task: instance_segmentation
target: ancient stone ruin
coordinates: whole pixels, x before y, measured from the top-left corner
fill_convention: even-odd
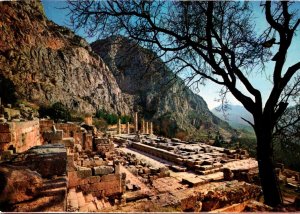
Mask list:
[[[143,119],[139,120],[136,112],[133,123],[121,124],[120,119],[114,130],[103,136],[92,124],[92,118],[86,118],[84,123],[56,123],[52,120],[35,118],[15,120],[7,116],[1,120],[0,127],[1,154],[0,173],[1,186],[0,205],[2,211],[65,211],[80,212],[175,211],[212,211],[216,212],[269,211],[273,209],[262,204],[260,200],[262,194],[259,182],[257,161],[249,156],[248,151],[239,149],[233,150],[212,146],[202,142],[184,141],[174,138],[170,139],[153,135],[153,123]],[[283,184],[296,188],[299,183],[299,173],[284,169],[284,165],[279,165],[277,169],[278,177]]]

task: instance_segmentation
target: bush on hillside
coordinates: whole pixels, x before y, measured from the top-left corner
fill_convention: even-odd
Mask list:
[[[59,120],[70,121],[71,119],[71,115],[69,109],[64,105],[60,102],[56,102],[49,107],[40,107],[39,111],[39,115],[42,117],[48,116],[56,122]]]
[[[104,119],[107,123],[108,124],[110,125],[117,124],[118,120],[118,118],[119,118],[117,114],[112,113],[108,113],[106,110],[102,109],[100,111],[99,109],[96,113],[96,117],[100,119],[100,118]]]

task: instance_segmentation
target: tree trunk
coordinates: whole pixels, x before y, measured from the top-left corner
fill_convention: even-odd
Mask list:
[[[272,143],[272,129],[268,128],[268,124],[264,126],[260,126],[263,128],[256,130],[257,144],[257,157],[259,170],[260,180],[263,192],[265,204],[273,207],[278,205],[282,203],[281,191],[278,184],[278,180],[274,168],[273,154]]]

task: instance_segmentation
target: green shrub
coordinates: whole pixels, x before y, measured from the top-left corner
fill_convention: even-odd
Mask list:
[[[106,119],[107,123],[111,125],[116,124],[117,124],[118,120],[118,115],[114,114],[108,114],[106,118],[103,119]]]
[[[102,119],[104,118],[97,119],[99,118],[94,118],[93,120],[93,124],[97,129],[101,131],[105,131],[106,130],[108,125],[106,121],[107,120]]]
[[[56,102],[50,107],[40,107],[39,111],[39,115],[43,117],[44,116],[48,116],[56,122],[59,120],[69,121],[71,119],[71,115],[69,109],[64,105],[60,102]]]
[[[128,121],[129,123],[132,122],[132,118],[131,117],[127,115],[123,115],[122,117],[121,115],[121,122],[122,124],[126,124]]]
[[[100,119],[100,118],[104,119],[107,123],[107,124],[112,125],[117,123],[118,121],[118,115],[112,113],[108,113],[106,110],[102,109],[103,110],[98,110],[96,113],[96,117]]]

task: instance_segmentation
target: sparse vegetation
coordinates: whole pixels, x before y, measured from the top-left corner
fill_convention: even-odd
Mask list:
[[[117,124],[118,120],[118,115],[113,113],[108,113],[106,110],[102,109],[100,111],[99,109],[96,113],[96,117],[100,119],[100,118],[104,119],[107,123],[108,124],[110,125]]]
[[[93,120],[93,124],[97,129],[101,131],[105,131],[107,129],[108,125],[106,121],[107,120],[105,120],[102,118],[94,118]]]
[[[98,119],[102,119],[105,120],[108,125],[112,125],[117,124],[119,118],[121,119],[121,123],[124,124],[128,122],[132,122],[132,118],[131,117],[127,115],[123,115],[119,117],[117,114],[107,112],[107,111],[103,109],[96,111],[96,116]]]
[[[58,120],[62,120],[67,121],[71,120],[71,115],[69,109],[64,105],[60,102],[57,102],[53,104],[52,103],[51,107],[40,107],[39,112],[40,116],[43,117],[48,116],[56,122],[58,122]]]

